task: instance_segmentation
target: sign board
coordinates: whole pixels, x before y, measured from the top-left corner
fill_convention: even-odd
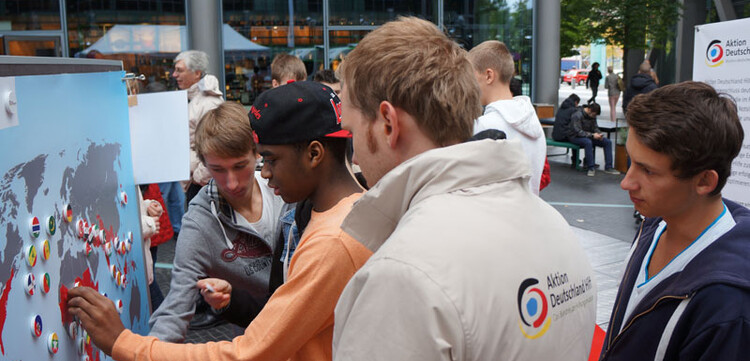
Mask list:
[[[743,146],[739,155],[732,164],[732,173],[722,193],[724,197],[731,199],[750,208],[750,19],[737,20],[696,26],[693,67],[693,80],[707,83],[713,86],[718,92],[725,93],[733,97],[737,105],[740,119],[745,133]]]

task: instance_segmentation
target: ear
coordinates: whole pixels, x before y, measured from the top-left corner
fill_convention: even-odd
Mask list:
[[[280,85],[278,81],[276,79],[272,79],[272,88],[275,88],[279,86]]]
[[[702,196],[707,195],[714,191],[718,184],[719,177],[717,172],[714,170],[706,170],[696,175],[695,188],[697,193]]]
[[[304,157],[305,157],[304,162],[309,164],[311,169],[315,168],[322,162],[325,155],[326,150],[322,143],[316,140],[309,143],[306,151]]]
[[[401,119],[399,119],[399,115],[395,107],[389,101],[381,101],[379,108],[379,114],[383,119],[384,133],[386,137],[388,145],[391,149],[395,148],[399,140],[401,125]]]
[[[493,69],[487,68],[485,70],[483,74],[484,82],[488,85],[494,83],[497,79],[497,75],[495,71]]]

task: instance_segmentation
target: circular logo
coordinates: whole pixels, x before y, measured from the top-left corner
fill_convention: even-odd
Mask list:
[[[26,249],[26,256],[27,262],[29,266],[34,267],[36,263],[37,259],[37,254],[36,249],[34,245],[29,245]]]
[[[45,239],[42,243],[43,257],[43,258],[45,261],[49,259],[51,251],[50,250],[50,245],[49,241]]]
[[[25,290],[28,295],[32,295],[34,294],[35,282],[35,276],[31,273],[26,275],[25,280]]]
[[[34,336],[37,337],[41,337],[43,329],[42,320],[41,316],[40,315],[36,315],[34,319],[33,318],[32,331]]]
[[[721,44],[721,40],[714,40],[709,43],[706,52],[706,62],[708,66],[713,67],[719,66],[723,63],[724,59],[724,50]]]
[[[547,331],[550,325],[551,321],[548,315],[548,303],[544,292],[535,286],[540,283],[537,279],[529,278],[523,281],[519,287],[518,294],[519,327],[526,338],[533,339],[540,337]]]

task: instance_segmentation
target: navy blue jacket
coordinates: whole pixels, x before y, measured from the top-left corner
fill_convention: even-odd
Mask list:
[[[656,287],[633,312],[632,320],[620,331],[629,297],[645,255],[652,244],[653,238],[661,218],[648,219],[644,221],[636,239],[640,239],[628,264],[620,286],[606,336],[600,360],[653,360],[666,326],[679,304],[684,300],[690,299],[666,344],[665,360],[750,360],[750,210],[726,199],[725,203],[736,223],[735,227],[715,241],[689,263],[684,270],[667,278]]]

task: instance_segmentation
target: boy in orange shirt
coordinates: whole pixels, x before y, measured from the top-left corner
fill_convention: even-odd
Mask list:
[[[68,311],[77,316],[97,347],[117,360],[331,360],[334,309],[340,294],[350,278],[368,259],[372,252],[339,229],[341,223],[362,191],[345,166],[346,139],[351,134],[340,127],[340,101],[330,88],[314,82],[295,82],[263,93],[256,101],[249,115],[257,140],[259,153],[265,158],[261,174],[287,203],[308,199],[313,207],[311,218],[291,259],[285,284],[278,288],[244,333],[232,341],[185,345],[160,342],[156,338],[137,335],[124,328],[112,302],[91,288],[77,287],[69,292]],[[232,290],[221,282],[211,281],[216,293],[227,294]],[[207,280],[199,281],[198,287],[206,289]]]

